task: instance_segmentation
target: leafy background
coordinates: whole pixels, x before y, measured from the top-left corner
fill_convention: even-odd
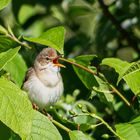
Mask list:
[[[139,0],[129,0],[125,1],[121,0],[53,0],[49,1],[43,0],[39,1],[35,0],[30,1],[26,0],[0,0],[0,89],[0,139],[11,140],[29,139],[62,140],[102,140],[106,139],[115,140],[120,139],[131,140],[135,139],[140,140],[140,127],[139,104],[140,100],[139,96],[140,90],[140,63],[139,59],[140,55],[140,18],[139,14],[140,10],[140,4]],[[61,70],[65,88],[64,95],[56,105],[48,110],[48,111],[54,119],[50,120],[40,112],[33,110],[26,93],[22,90],[22,86],[27,69],[32,66],[36,56],[42,48],[48,46],[50,46],[54,48],[67,59],[59,60],[66,65],[66,69]]]

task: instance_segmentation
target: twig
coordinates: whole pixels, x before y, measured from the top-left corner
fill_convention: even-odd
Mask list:
[[[78,67],[92,74],[98,76],[96,75],[98,74],[93,71],[89,69],[82,65],[78,64],[75,62],[68,60],[64,58],[59,58],[59,59],[69,63]],[[112,91],[114,91],[126,104],[126,105],[130,106],[129,100],[128,102],[127,100],[115,87],[109,83],[108,83],[112,89]]]
[[[97,73],[93,71],[92,70],[87,68],[84,66],[77,63],[64,58],[59,58],[59,59],[69,63],[78,67],[94,75],[97,75]]]
[[[134,47],[134,48],[138,53],[140,51],[138,47],[138,42],[135,38],[135,41],[134,38],[132,38],[130,34],[124,29],[122,28],[120,22],[112,15],[108,9],[108,7],[109,6],[105,5],[104,0],[98,0],[99,3],[101,8],[102,8],[104,14],[113,24],[122,35],[124,39],[125,38],[126,39],[129,45]]]
[[[8,34],[6,34],[7,37],[16,42],[22,46],[27,47],[25,48],[31,49],[31,47],[27,44],[18,40],[15,36]]]
[[[53,117],[49,114],[47,113],[45,109],[44,109],[40,112],[42,113],[54,124],[60,128],[64,130],[69,133],[71,130],[65,126],[53,119]]]
[[[126,99],[114,86],[110,84],[111,87],[114,93],[115,92],[127,105],[130,106],[131,105]]]
[[[87,111],[86,113],[82,114],[78,114],[73,117],[84,116],[89,116],[93,118],[95,118],[101,121],[102,122],[95,125],[94,126],[96,127],[103,124],[116,136],[122,140],[126,140],[123,138],[117,133],[111,128],[113,127],[109,127],[111,126],[99,116],[94,113],[90,113]]]
[[[126,140],[123,138],[117,133],[111,128],[113,127],[110,127],[110,125],[100,117],[93,113],[89,113],[89,117],[90,116],[99,120],[109,129],[112,133],[122,140]]]
[[[50,121],[57,126],[62,129],[69,133],[71,130],[65,126],[53,119],[50,120]]]

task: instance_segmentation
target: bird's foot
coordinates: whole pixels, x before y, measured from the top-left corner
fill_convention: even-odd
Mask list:
[[[39,110],[39,107],[34,103],[32,103],[33,109],[38,110]]]

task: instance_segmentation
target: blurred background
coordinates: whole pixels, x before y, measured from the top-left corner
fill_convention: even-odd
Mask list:
[[[8,23],[9,24],[16,36],[38,37],[45,31],[53,27],[61,25],[65,27],[66,31],[65,40],[64,50],[66,58],[73,58],[80,55],[87,54],[95,54],[101,59],[108,57],[115,57],[131,62],[138,60],[140,56],[140,1],[138,0],[47,0],[31,0],[33,1],[25,0],[12,0],[12,2],[10,5],[0,12],[0,24],[6,27]],[[119,122],[123,122],[128,121],[133,113],[133,111],[125,106],[120,107],[116,105],[116,110],[112,109],[107,105],[100,101],[98,97],[92,98],[94,99],[89,99],[90,92],[82,83],[76,75],[71,66],[67,64],[65,64],[67,68],[61,70],[63,78],[65,89],[64,96],[61,102],[67,109],[70,108],[79,102],[85,101],[84,104],[90,103],[92,110],[97,111],[97,113],[104,117],[104,119],[113,125],[114,121]],[[30,67],[33,63],[34,58],[43,47],[43,46],[35,44],[30,44],[34,49],[26,51],[23,48],[20,53],[21,53],[28,67]],[[101,137],[104,133],[109,133],[107,129],[103,126],[99,126],[100,129],[92,131],[87,129],[86,132],[93,136],[98,140],[105,139]],[[0,37],[0,47],[1,51],[5,51],[5,46],[11,48],[12,45],[14,47],[18,45],[14,42],[1,36]],[[103,71],[109,80],[114,84],[116,80],[117,75],[112,68],[109,73],[105,73],[105,68]],[[58,109],[58,112],[63,115],[67,112]],[[126,88],[126,92],[128,92],[133,95],[131,91]],[[89,122],[89,120],[84,118],[85,123]],[[77,123],[82,123],[77,120],[73,120]],[[113,77],[110,76],[113,72]],[[110,139],[116,139],[111,137],[110,137]],[[127,119],[124,117],[127,116]],[[120,89],[124,87],[120,87]],[[81,120],[83,121],[83,117]],[[3,125],[2,131],[4,127]]]
[[[139,38],[140,18],[139,14],[140,10],[139,6],[140,4],[139,0],[125,0],[127,1],[119,0],[58,0],[50,0],[52,1],[40,0],[42,1],[33,0],[30,2],[27,0],[20,0],[22,1],[13,0],[11,5],[3,10],[0,14],[0,23],[3,25],[7,25],[7,21],[8,22],[17,35],[20,35],[36,37],[48,29],[55,26],[61,25],[65,26],[66,30],[65,45],[65,55],[69,57],[74,57],[81,54],[96,54],[102,58],[107,57],[119,57],[124,60],[131,61],[139,57]]]

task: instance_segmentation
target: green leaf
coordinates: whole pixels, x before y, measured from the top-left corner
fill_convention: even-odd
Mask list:
[[[120,60],[121,59],[113,58],[105,58],[104,60],[103,58],[102,65],[107,65],[114,68],[117,73],[119,73],[119,78],[117,79],[121,79],[120,78],[123,74],[128,68],[130,65],[128,62]]]
[[[6,79],[0,78],[0,114],[0,120],[6,125],[13,130],[13,131],[21,136],[21,138],[25,139],[25,138],[28,134],[30,132],[31,126],[31,121],[33,116],[32,111],[31,103],[30,103],[26,94],[24,93],[17,87],[11,82],[7,81]]]
[[[105,103],[112,102],[113,100],[114,99],[112,94],[110,93],[113,92],[109,89],[111,89],[108,83],[104,81],[100,78],[96,76],[95,77],[99,85],[97,86],[93,86],[93,91],[99,94],[97,94],[101,100],[102,101]]]
[[[7,31],[4,27],[0,25],[0,34],[7,34],[8,32]]]
[[[139,94],[140,92],[140,86],[139,88],[140,82],[140,73],[137,69],[130,73],[126,75],[124,75],[126,71],[127,72],[130,71],[129,68],[130,70],[132,65],[132,68],[134,63],[131,64],[125,61],[119,60],[121,59],[113,58],[107,58],[103,60],[102,63],[103,65],[107,65],[114,68],[117,73],[119,74],[119,76],[118,80],[122,78],[121,77],[125,80],[127,84],[134,93],[135,94]]]
[[[120,81],[122,78],[126,81],[127,84],[134,93],[136,95],[140,93],[140,89],[139,84],[140,86],[140,79],[139,81],[140,77],[140,71],[139,64],[140,66],[140,61],[132,63],[128,66],[130,67],[127,67],[123,73],[124,74],[121,74],[118,80]]]
[[[0,54],[0,63],[1,61],[0,66],[0,70],[10,61],[14,58],[20,49],[22,47],[16,47],[16,48],[8,50],[8,51],[1,53]]]
[[[75,66],[73,66],[74,69],[76,73],[85,86],[89,89],[93,90],[97,93],[101,100],[105,102],[109,102],[113,101],[113,95],[110,94],[110,89],[109,85],[100,78],[95,75],[91,74],[92,73],[87,72],[84,70]],[[92,60],[96,58],[97,60],[97,56],[93,55],[82,55],[84,56],[79,56],[75,58],[75,62],[84,66],[85,66],[90,69],[94,71],[95,72],[96,72],[95,67],[91,66],[90,67]]]
[[[60,140],[62,139],[61,136],[58,131],[53,124],[49,121],[47,117],[32,109],[32,106],[28,98],[26,93],[21,90],[15,85],[11,82],[3,78],[0,78],[0,121],[1,121],[10,128],[22,138],[23,140],[28,139],[39,140],[37,139],[48,140],[53,140],[55,139]]]
[[[140,93],[140,72],[134,72],[136,73],[132,73],[128,75],[127,75],[124,77],[122,78],[125,80],[127,84],[134,93],[136,95]]]
[[[59,53],[64,54],[63,48],[64,44],[64,37],[65,31],[64,27],[60,26],[59,27],[55,27],[50,29],[42,34],[40,37],[36,38],[30,38],[24,37],[24,39],[35,43],[39,43],[39,44],[51,47],[57,50]]]
[[[89,14],[92,10],[88,7],[82,6],[71,6],[69,12],[70,16],[74,16],[73,17],[77,16],[81,16]]]
[[[115,126],[118,134],[127,140],[140,140],[140,116],[138,116],[138,117],[131,121],[132,122],[118,124]]]
[[[123,78],[126,76],[130,75],[134,73],[136,73],[140,71],[140,61],[138,61],[133,63],[132,63],[125,72],[124,72],[120,78],[119,80],[118,78],[118,82]]]
[[[33,117],[32,121],[31,128],[30,132],[27,138],[27,139],[31,140],[29,139],[38,140],[62,140],[62,138],[55,126],[50,121],[47,117],[36,111],[33,111]]]
[[[11,1],[12,0],[0,0],[0,10],[1,10],[7,6]]]
[[[83,132],[79,131],[78,131],[74,130],[76,131],[71,131],[69,132],[70,140],[93,140],[93,138],[89,137],[91,136],[85,135]]]
[[[36,9],[34,8],[35,7],[30,5],[24,4],[21,6],[19,13],[18,11],[18,19],[21,24],[23,24],[32,16],[36,14]],[[28,12],[29,13],[26,12],[27,10]]]
[[[91,124],[96,123],[96,120],[90,117],[91,116],[83,115],[85,114],[81,111],[84,110],[88,110],[90,112],[95,112],[96,113],[97,112],[96,109],[90,102],[82,100],[78,100],[80,101],[75,102],[72,108],[72,112],[73,111],[77,114],[84,114],[79,116],[78,116],[74,118],[73,118],[75,123],[78,124],[80,124],[80,130],[83,130],[83,128],[81,128],[81,124],[83,124],[84,126],[84,124],[88,126],[91,126]],[[80,109],[78,106],[79,104],[81,107]]]
[[[14,38],[14,34],[9,24],[8,23],[7,29],[10,35],[12,35]]]
[[[16,46],[17,46],[15,42],[3,35],[0,35],[0,52],[7,51],[7,50]]]
[[[5,65],[4,70],[5,70],[11,74],[11,77],[14,82],[19,85],[20,88],[22,84],[27,70],[27,67],[24,60],[20,54],[17,54],[12,60]]]
[[[94,76],[95,75],[93,75],[90,73],[84,70],[73,65],[74,70],[80,79],[87,88],[90,89],[94,86],[98,86],[98,84]],[[76,63],[80,64],[87,67],[91,65],[90,64],[94,57],[97,57],[94,55],[81,55],[83,56],[79,56],[74,59]]]

